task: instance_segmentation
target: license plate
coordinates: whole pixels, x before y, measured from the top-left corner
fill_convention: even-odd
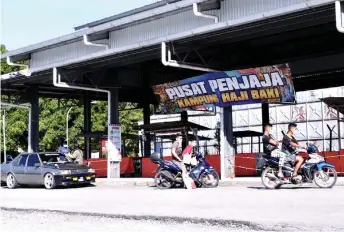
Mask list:
[[[80,177],[78,181],[80,182],[85,180],[84,179],[83,177],[82,177]]]
[[[74,176],[73,181],[77,181],[78,179],[79,178],[75,177]]]
[[[92,177],[88,176],[87,175],[86,180],[90,180],[91,178]]]

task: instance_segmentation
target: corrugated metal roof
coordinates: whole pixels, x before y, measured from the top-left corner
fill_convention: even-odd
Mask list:
[[[174,3],[182,0],[159,0],[155,2],[132,10],[131,10],[112,16],[108,17],[98,20],[91,22],[75,27],[74,28],[75,30],[79,30],[96,26],[112,21],[126,17],[146,11],[150,10],[169,4]]]
[[[139,13],[137,12],[128,16],[123,16],[121,18],[97,25],[89,28],[85,28],[81,30],[65,35],[45,41],[14,50],[8,52],[1,55],[1,59],[11,56],[15,56],[21,54],[25,54],[33,52],[38,50],[45,49],[62,44],[70,43],[70,41],[81,40],[83,35],[87,35],[104,32],[111,30],[117,27],[121,26],[135,22],[139,22],[148,18],[156,17],[159,15],[163,15],[171,13],[190,6],[194,3],[200,3],[206,0],[183,0],[181,1],[176,1],[170,4],[163,4],[158,7],[157,4],[154,9],[146,10]]]

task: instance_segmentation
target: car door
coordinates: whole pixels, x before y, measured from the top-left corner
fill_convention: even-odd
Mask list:
[[[42,172],[42,165],[40,160],[38,156],[38,154],[30,154],[27,161],[25,172],[25,176],[24,178],[26,183],[29,184],[34,184],[32,185],[41,184],[42,182],[41,174]]]
[[[25,172],[26,164],[28,156],[28,154],[21,154],[19,158],[19,161],[14,163],[13,165],[13,169],[12,169],[18,183],[21,184],[25,184]]]

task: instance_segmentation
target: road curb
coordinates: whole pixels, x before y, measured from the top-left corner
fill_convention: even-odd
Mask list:
[[[154,180],[152,179],[138,179],[140,178],[134,179],[129,178],[125,179],[121,179],[110,180],[106,179],[97,179],[95,183],[97,185],[103,185],[117,187],[155,187]],[[241,186],[254,186],[252,187],[262,186],[262,184],[260,178],[253,178],[245,180],[246,179],[237,179],[233,178],[235,179],[223,180],[218,183],[220,187]],[[335,186],[344,186],[344,179],[340,178],[337,182]]]

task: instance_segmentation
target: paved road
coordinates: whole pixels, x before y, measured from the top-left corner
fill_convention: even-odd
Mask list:
[[[148,229],[158,217],[163,217],[158,220],[163,228],[173,228],[186,220],[190,228],[197,228],[201,222],[207,219],[206,226],[217,224],[219,230],[226,227],[228,231],[257,231],[261,229],[269,230],[294,231],[344,231],[344,187],[335,187],[331,189],[320,189],[315,187],[291,188],[276,190],[266,190],[259,186],[246,187],[242,186],[232,187],[222,187],[214,189],[201,189],[191,190],[177,189],[160,191],[153,188],[119,188],[103,185],[94,187],[48,190],[40,188],[24,188],[12,190],[5,188],[1,189],[1,203],[3,218],[9,227],[14,225],[16,220],[23,217],[39,218],[46,222],[49,214],[58,214],[60,218],[69,217],[71,222],[85,221],[80,218],[104,218],[96,222],[105,221],[102,225],[121,223],[124,229],[118,231],[126,231],[125,226],[131,228],[138,223],[143,223]],[[16,211],[12,208],[27,209],[48,210],[50,212],[40,211]],[[81,214],[66,214],[66,212],[78,212]],[[133,223],[133,219],[144,220]],[[43,224],[38,222],[32,225],[38,226]],[[216,231],[209,227],[206,231]],[[53,209],[61,212],[51,212]],[[44,217],[39,217],[40,213]]]

